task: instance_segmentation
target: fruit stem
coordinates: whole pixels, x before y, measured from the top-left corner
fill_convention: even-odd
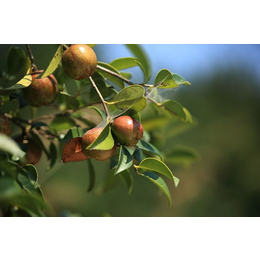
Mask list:
[[[37,69],[37,67],[34,62],[35,60],[33,55],[29,44],[26,44],[27,51],[30,59],[31,61],[31,66],[33,71],[36,71]]]
[[[90,75],[89,79],[92,85],[95,89],[97,93],[98,94],[104,108],[106,115],[107,117],[109,114],[108,109],[105,101],[102,95],[94,81]]]

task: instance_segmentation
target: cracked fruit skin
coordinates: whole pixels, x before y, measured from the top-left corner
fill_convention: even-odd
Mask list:
[[[132,146],[136,145],[139,140],[143,137],[143,127],[141,123],[137,120],[128,116],[120,116],[113,121],[111,128],[113,133],[117,139],[120,143],[121,144],[127,146]]]
[[[2,133],[8,136],[10,135],[11,131],[11,125],[7,117],[3,115],[0,114],[0,133]]]
[[[92,49],[92,48],[87,45],[83,44],[76,44],[71,46],[63,53],[62,58],[62,65],[63,69],[67,75],[69,77],[75,80],[81,80],[87,78],[92,75],[95,71],[97,66],[97,58],[95,53]]]
[[[24,99],[27,100],[30,105],[36,107],[44,106],[52,104],[56,99],[58,95],[58,83],[56,79],[52,74],[46,77],[42,78],[35,78],[38,77],[42,72],[43,74],[43,70],[39,70],[32,73],[31,72],[32,77],[32,81],[30,85],[22,90]]]
[[[92,129],[91,129],[84,134],[82,138],[82,150],[83,154],[87,156],[88,158],[92,158],[100,161],[104,161],[107,160],[112,157],[116,150],[116,143],[113,148],[109,150],[96,150],[92,149],[88,150],[85,148],[87,147],[96,140],[98,136],[99,136],[103,129],[104,128],[98,127],[97,127]]]

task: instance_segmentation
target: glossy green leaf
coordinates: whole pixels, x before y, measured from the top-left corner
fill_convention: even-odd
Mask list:
[[[66,101],[67,107],[70,109],[77,109],[79,106],[79,102],[76,98],[69,94],[63,91],[59,93],[64,96]]]
[[[168,200],[168,207],[170,207],[172,203],[172,201],[170,193],[167,185],[163,179],[155,173],[153,172],[142,172],[144,173],[139,173],[139,175],[144,177],[148,179],[158,187],[164,193]]]
[[[16,47],[12,46],[9,51],[8,53],[7,62],[7,71],[9,75],[14,75],[20,71],[23,67],[25,65],[26,59],[26,55],[25,51],[18,47]]]
[[[25,88],[29,86],[31,84],[32,80],[32,76],[28,74],[26,75],[14,85],[10,87],[4,89],[7,90],[12,90]]]
[[[50,63],[47,68],[46,68],[44,72],[40,77],[41,78],[47,77],[48,76],[54,72],[57,68],[61,61],[62,56],[63,52],[62,44],[61,46],[60,44],[52,59]]]
[[[103,130],[95,141],[89,145],[86,149],[104,150],[109,150],[113,148],[115,143],[111,132],[111,128],[109,123],[107,123]]]
[[[113,60],[110,64],[118,70],[121,70],[131,68],[137,66],[139,66],[145,75],[145,70],[143,66],[138,60],[137,58],[131,57],[127,57],[123,58],[119,58],[115,60]]]
[[[38,182],[38,173],[37,169],[34,165],[28,164],[24,166],[23,169],[25,169],[27,172],[27,174],[30,179],[31,180],[35,182]]]
[[[88,162],[89,178],[89,183],[87,191],[88,192],[92,191],[95,185],[96,177],[96,173],[93,165],[91,160],[86,161]]]
[[[84,133],[82,129],[78,127],[74,127],[70,129],[69,129],[65,136],[64,137],[61,141],[64,143],[65,143],[74,138],[78,137],[82,137]]]
[[[173,73],[172,76],[173,80],[179,85],[191,85],[191,84],[190,82],[185,80],[184,78],[177,74]]]
[[[169,168],[165,163],[161,161],[156,158],[152,158],[148,157],[150,158],[144,158],[146,159],[142,160],[138,166],[135,166],[138,170],[142,172],[149,171],[155,172],[163,175],[167,177],[172,180],[175,184],[176,188],[178,186],[179,180],[177,177],[175,177]]]
[[[118,93],[115,97],[113,101],[107,103],[111,105],[115,105],[118,109],[125,110],[130,109],[134,110],[138,112],[143,109],[146,105],[146,99],[144,102],[144,95],[145,91],[143,87],[139,85],[132,85],[125,88]]]
[[[21,189],[19,185],[13,179],[9,177],[3,177],[1,178],[0,179],[0,201],[16,195],[21,193]]]
[[[145,78],[145,82],[146,82],[150,79],[151,75],[150,63],[147,55],[141,46],[136,44],[126,44],[126,46],[138,60],[142,66],[144,73]]]
[[[165,69],[161,69],[156,76],[154,83],[154,85],[159,87],[160,88],[175,88],[179,86],[173,79],[172,77],[172,73],[169,70]]]
[[[57,116],[51,121],[50,126],[50,127],[54,128],[57,131],[61,131],[69,129],[75,126],[76,124],[74,120],[70,117],[66,116]]]
[[[132,175],[129,170],[125,170],[121,172],[118,175],[126,186],[128,190],[128,194],[130,194],[132,192],[133,184],[133,179]]]
[[[160,156],[161,160],[162,159],[162,155],[160,151],[154,146],[150,143],[143,140],[139,140],[137,144],[137,147],[142,150],[150,152]]]
[[[16,156],[23,161],[25,160],[25,152],[22,151],[16,142],[12,139],[1,133],[0,134],[0,150],[1,150],[8,153],[13,155]]]
[[[131,154],[128,150],[128,149],[121,145],[120,148],[118,162],[118,164],[115,170],[115,175],[128,169],[133,165],[133,159]]]
[[[105,77],[107,79],[114,83],[121,88],[124,88],[124,82],[120,79],[112,75],[97,68],[98,73],[99,73]],[[120,75],[120,72],[115,68],[109,64],[102,62],[98,62],[98,65],[110,70]]]

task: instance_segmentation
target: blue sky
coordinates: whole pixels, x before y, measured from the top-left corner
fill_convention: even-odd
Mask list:
[[[260,45],[230,44],[150,44],[144,44],[143,47],[149,56],[152,66],[152,73],[153,78],[159,70],[163,68],[167,68],[172,72],[179,74],[187,79],[191,78],[197,75],[206,73],[209,74],[220,67],[229,68],[242,67],[246,69],[250,69],[258,78],[260,81]],[[131,56],[131,54],[124,45],[116,44],[97,45],[97,48],[100,52],[100,56],[102,61],[108,62],[120,57],[124,57]]]

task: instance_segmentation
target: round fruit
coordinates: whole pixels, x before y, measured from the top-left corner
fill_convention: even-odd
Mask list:
[[[111,127],[113,133],[119,142],[123,145],[127,146],[131,146],[136,145],[138,141],[142,138],[143,134],[143,127],[141,123],[137,120],[128,116],[120,116],[114,120]]]
[[[22,135],[18,135],[13,137],[14,141],[16,141],[23,151],[24,150],[26,153],[26,163],[35,165],[36,164],[40,161],[42,154],[42,150],[33,139],[27,137],[23,138],[25,137]]]
[[[96,69],[97,63],[97,58],[95,53],[92,49],[92,48],[87,45],[83,44],[76,44],[71,46],[63,53],[62,58],[62,66],[65,72],[68,76],[69,77],[76,80],[81,80],[87,78],[93,74]]]
[[[10,135],[11,131],[11,126],[9,121],[7,117],[3,115],[0,114],[0,133],[2,133],[8,136]]]
[[[42,78],[35,78],[38,77],[43,71],[44,70],[39,70],[32,73],[31,72],[32,77],[32,81],[30,85],[26,88],[23,89],[23,95],[24,97],[28,102],[31,106],[38,107],[53,104],[56,99],[58,95],[58,83],[56,79],[52,74],[46,77]]]
[[[108,150],[87,150],[86,147],[87,147],[97,139],[101,132],[102,132],[103,128],[99,127],[98,127],[91,129],[84,134],[82,138],[82,151],[87,157],[95,159],[100,161],[104,161],[112,157],[116,150],[116,144],[112,149]]]

